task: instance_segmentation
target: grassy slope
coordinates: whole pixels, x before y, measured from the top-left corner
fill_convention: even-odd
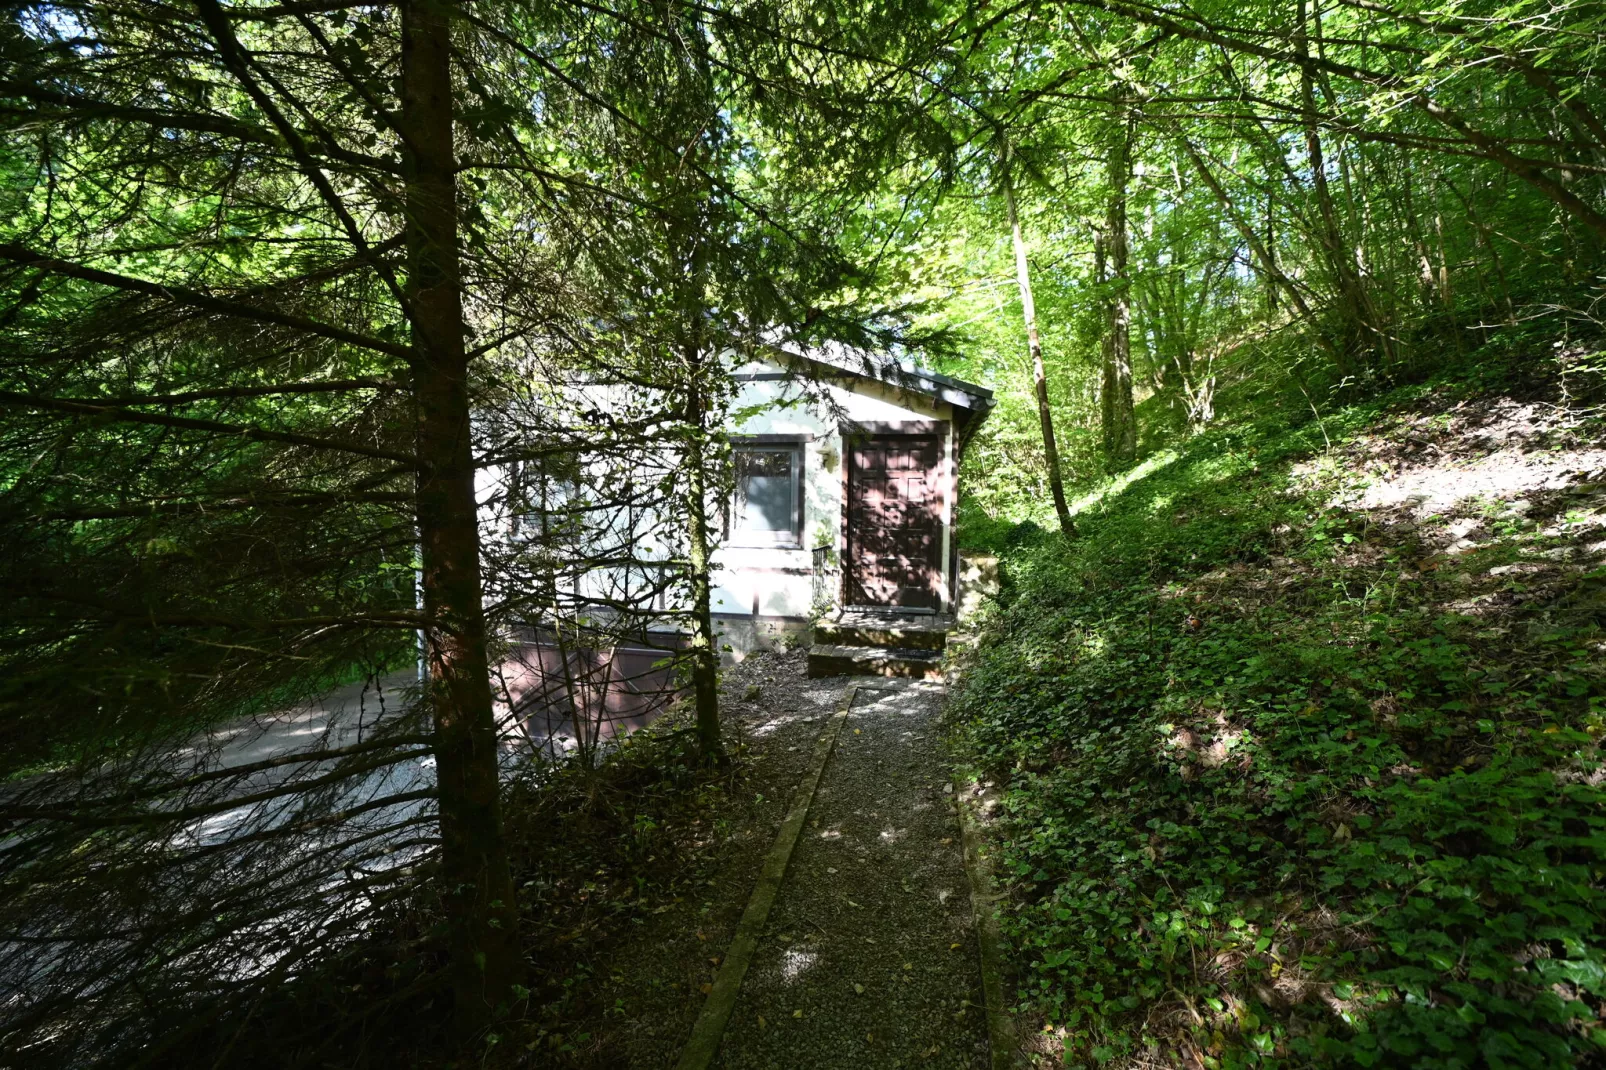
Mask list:
[[[1040,536],[1005,552],[1006,590],[954,709],[971,760],[993,781],[1015,909],[1008,919],[1025,1000],[1048,1029],[1038,1040],[1073,1064],[1216,1066],[1342,1064],[1434,1067],[1559,1065],[1606,1046],[1599,1018],[1606,989],[1606,797],[1598,774],[1606,690],[1602,637],[1606,547],[1599,471],[1553,477],[1562,487],[1502,497],[1497,430],[1516,426],[1529,461],[1565,463],[1602,438],[1600,425],[1556,412],[1557,386],[1512,371],[1521,359],[1398,393],[1300,428],[1254,426],[1214,431],[1108,488],[1083,511],[1074,547]],[[1426,472],[1455,482],[1478,457],[1493,476],[1453,507],[1362,506],[1343,497],[1368,478],[1394,482]]]

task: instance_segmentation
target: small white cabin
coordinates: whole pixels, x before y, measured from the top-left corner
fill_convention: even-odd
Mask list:
[[[956,603],[958,469],[963,449],[994,403],[990,390],[928,371],[889,356],[839,346],[799,351],[777,350],[733,369],[732,498],[711,518],[717,526],[711,607],[722,644],[737,655],[807,629],[810,620],[832,609],[873,609],[911,616],[952,614]],[[663,574],[651,562],[666,559],[681,535],[651,506],[608,509],[587,487],[618,489],[634,480],[649,484],[672,460],[649,452],[637,456],[584,458],[560,475],[549,466],[511,464],[482,469],[478,477],[483,548],[492,562],[532,538],[555,509],[574,508],[586,515],[581,544],[600,557],[632,557],[636,565],[583,568],[562,583],[574,605],[668,607],[652,586]],[[487,599],[515,604],[525,581],[513,570],[491,567],[487,576]],[[624,404],[603,384],[571,384],[569,392],[612,410]],[[481,422],[481,437],[495,439],[497,419],[490,413]]]
[[[886,357],[843,348],[771,354],[734,369],[731,496],[711,517],[717,525],[711,606],[721,648],[732,658],[816,628],[807,666],[810,676],[857,672],[926,676],[939,672],[942,639],[956,610],[959,556],[955,528],[962,451],[993,405],[991,391]],[[539,747],[558,751],[595,744],[653,720],[678,688],[662,657],[684,641],[668,562],[686,533],[655,504],[665,483],[677,477],[672,453],[649,448],[487,465],[477,475],[487,600],[517,621],[523,599],[541,616],[554,601],[566,606],[579,627],[554,627],[535,618],[511,627],[495,680],[499,700]],[[533,400],[537,407],[585,407],[629,418],[629,392],[580,381],[552,392],[563,401]],[[484,452],[518,442],[520,413],[482,413],[477,431]],[[617,608],[643,610],[629,629],[613,632],[606,624]],[[854,643],[920,647],[913,651],[867,651]]]
[[[764,645],[779,635],[803,630],[812,616],[831,608],[892,610],[910,614],[952,614],[957,596],[958,547],[955,533],[959,463],[965,446],[994,403],[992,391],[882,355],[831,348],[787,353],[737,369],[739,390],[733,411],[748,414],[731,428],[734,492],[715,562],[713,611],[724,640],[736,653]]]

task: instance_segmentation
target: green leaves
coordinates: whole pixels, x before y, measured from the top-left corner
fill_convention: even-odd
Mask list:
[[[1570,601],[1524,603],[1498,632],[1477,631],[1439,608],[1462,583],[1399,585],[1385,609],[1349,594],[1411,558],[1409,538],[1328,506],[1329,484],[1292,479],[1300,434],[1268,428],[1244,437],[1257,469],[1219,478],[1220,440],[1201,439],[1164,470],[1109,496],[1074,547],[1029,543],[1007,553],[1005,605],[953,707],[966,745],[1006,783],[1006,866],[1017,875],[1009,930],[1027,979],[1023,993],[1056,1022],[1081,1012],[1067,1056],[1098,1059],[1100,1047],[1190,1045],[1221,1067],[1279,1060],[1380,1066],[1557,1065],[1598,1045],[1580,1025],[1600,1011],[1606,958],[1606,794],[1593,778],[1601,763],[1589,711],[1606,690],[1606,673],[1582,664],[1548,621],[1560,615],[1598,637]],[[1184,1000],[1199,1016],[1187,1030],[1155,1030],[1163,1000]],[[1377,564],[1338,563],[1364,545]],[[1155,505],[1188,521],[1155,525]],[[1376,409],[1332,416],[1357,427]]]

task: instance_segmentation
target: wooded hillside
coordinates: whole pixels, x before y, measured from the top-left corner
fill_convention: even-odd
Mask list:
[[[693,900],[694,858],[740,858],[805,770],[765,781],[742,728],[772,676],[732,698],[713,591],[737,485],[731,432],[748,363],[822,347],[926,367],[993,390],[997,406],[964,445],[953,551],[1000,557],[1003,589],[973,621],[947,716],[953,766],[983,781],[1021,1058],[1075,1065],[1555,1066],[1602,1057],[1603,961],[1601,482],[1606,363],[1606,7],[1574,0],[1243,0],[527,3],[523,0],[14,0],[0,31],[0,1053],[29,1066],[610,1065],[601,977],[649,908]],[[578,700],[618,650],[659,652],[675,709],[631,752]],[[522,648],[553,649],[572,754],[531,735],[509,675]],[[801,398],[828,404],[821,375],[798,364],[782,375]]]

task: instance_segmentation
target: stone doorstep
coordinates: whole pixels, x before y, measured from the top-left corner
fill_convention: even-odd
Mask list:
[[[816,643],[839,646],[879,647],[902,650],[942,650],[955,626],[953,616],[945,614],[914,614],[891,611],[841,610],[815,624],[813,638]]]
[[[879,646],[861,645],[840,645],[817,643],[810,649],[807,659],[807,676],[814,677],[845,675],[871,675],[936,679],[943,678],[941,651],[925,649],[888,649]]]
[[[952,614],[894,607],[848,607],[836,609],[827,616],[827,622],[849,625],[869,625],[892,626],[921,630],[950,631],[955,627],[955,619]]]
[[[907,629],[899,627],[879,627],[863,625],[848,625],[822,621],[814,627],[813,638],[816,643],[843,646],[876,647],[886,649],[942,651],[946,645],[948,632],[934,629]]]

